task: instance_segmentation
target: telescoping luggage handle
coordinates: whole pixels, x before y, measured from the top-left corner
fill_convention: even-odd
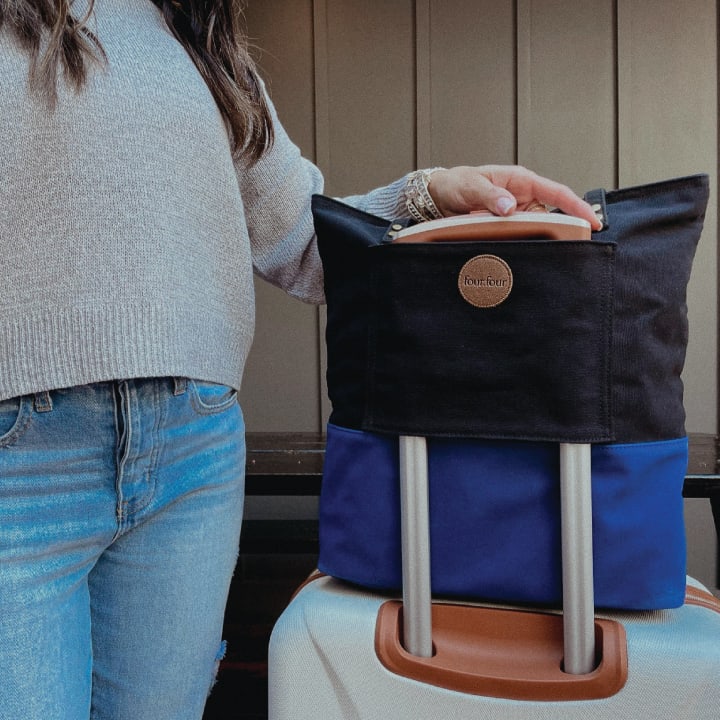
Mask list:
[[[560,470],[564,651],[564,668],[566,673],[579,675],[592,672],[595,662],[595,643],[592,547],[591,445],[563,443],[560,447]],[[422,437],[401,436],[399,441],[403,575],[403,629],[405,650],[419,657],[432,657],[432,607],[430,561],[428,472],[426,439]],[[558,240],[589,239],[591,230],[587,221],[567,216],[542,213],[518,213],[508,218],[479,214],[428,222],[401,231],[394,237],[394,242],[419,242],[493,239],[544,238]]]
[[[591,672],[595,665],[595,641],[592,551],[591,448],[590,444],[560,444],[560,463],[564,652],[564,668],[566,673],[579,675]],[[399,442],[400,465],[403,586],[403,633],[405,649],[411,654],[420,657],[431,657],[433,652],[431,615],[432,611],[430,560],[428,474],[426,439],[414,436],[401,436]]]

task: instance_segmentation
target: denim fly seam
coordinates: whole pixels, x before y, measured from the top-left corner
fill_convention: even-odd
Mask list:
[[[122,381],[115,384],[114,398],[117,433],[117,476],[116,480],[118,528],[116,538],[129,529],[139,520],[141,512],[153,502],[155,491],[155,473],[158,457],[161,453],[161,435],[159,431],[162,421],[163,408],[157,384],[137,383],[133,381]],[[140,411],[141,402],[144,412]]]

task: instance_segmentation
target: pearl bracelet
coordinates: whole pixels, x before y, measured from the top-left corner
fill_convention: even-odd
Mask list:
[[[409,175],[405,188],[405,202],[408,212],[413,219],[419,222],[422,222],[443,217],[436,206],[429,192],[428,188],[431,176],[435,172],[444,168],[437,167],[432,169],[422,170],[417,170]]]

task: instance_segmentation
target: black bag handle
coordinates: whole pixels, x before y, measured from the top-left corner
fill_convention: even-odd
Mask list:
[[[606,193],[603,188],[599,188],[587,192],[584,197],[585,201],[590,204],[597,218],[601,221],[603,225],[599,232],[606,230],[609,226],[606,198]]]

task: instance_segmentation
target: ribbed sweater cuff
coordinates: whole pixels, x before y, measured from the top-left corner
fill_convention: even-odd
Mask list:
[[[0,399],[45,390],[122,378],[181,375],[213,380],[238,388],[247,350],[251,342],[252,329],[246,326],[237,336],[228,331],[230,324],[227,319],[202,309],[169,303],[154,305],[134,304],[89,306],[66,309],[50,309],[0,320]]]

